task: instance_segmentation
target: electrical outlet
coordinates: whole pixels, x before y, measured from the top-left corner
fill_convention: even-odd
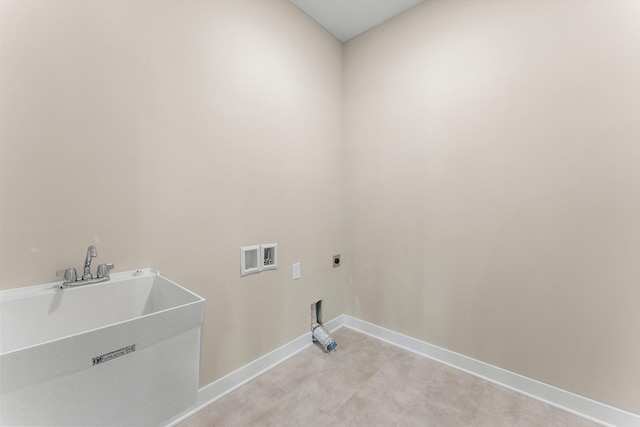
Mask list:
[[[301,264],[299,263],[294,263],[293,266],[293,280],[296,280],[301,278]]]

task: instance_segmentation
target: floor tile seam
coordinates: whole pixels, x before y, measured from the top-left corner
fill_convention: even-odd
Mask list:
[[[339,417],[340,412],[357,394],[361,392],[366,388],[365,385],[380,371],[376,370],[368,374],[366,378],[358,380],[360,384],[355,390],[349,391],[345,397],[340,404],[332,408],[328,413],[330,415],[335,417]],[[358,331],[350,329],[350,332],[357,336],[357,335],[364,336],[364,334],[362,334]],[[350,353],[357,352],[357,349],[349,348],[348,351]],[[332,332],[334,333],[338,330],[342,328],[343,324]],[[327,355],[328,356],[335,355],[335,352]],[[341,351],[339,346],[337,351]],[[349,355],[352,357],[355,355]]]
[[[473,381],[480,381],[485,382],[493,386],[505,391],[509,392],[514,393],[514,391],[508,388],[504,387],[482,378],[472,375],[467,372],[457,369],[446,364],[440,363],[439,361],[431,359],[422,355],[418,354],[423,360],[427,360],[432,361],[439,364],[438,365],[446,367],[450,369],[455,369],[463,374],[470,375]],[[486,420],[492,416],[488,413],[479,412],[484,415],[480,417],[476,415],[474,419],[479,421],[482,420]],[[350,392],[346,401],[339,407],[343,407],[345,403],[351,400],[358,391]],[[236,424],[239,425],[256,425],[253,420],[260,418],[260,414],[256,414],[253,418],[249,424]],[[413,353],[404,348],[400,346],[395,346],[409,353]],[[338,416],[334,413],[339,409],[336,408],[331,411],[331,415]],[[555,408],[551,405],[546,404],[545,406],[552,409],[556,410],[559,408]],[[538,404],[544,404],[545,402],[533,399]],[[355,330],[354,333],[358,334],[367,335],[359,331]],[[377,375],[381,371],[375,371],[371,376]],[[266,372],[262,375],[269,375],[270,372]],[[563,411],[567,415],[571,415],[573,414]],[[531,399],[530,397],[526,396],[521,396],[525,398]],[[491,425],[489,424],[476,424],[479,425]],[[351,416],[351,418],[357,416],[357,414]],[[376,338],[378,337],[372,336],[371,338]],[[252,381],[245,385],[253,383]],[[520,393],[515,392],[516,394],[521,395]],[[483,388],[485,393],[486,389]],[[387,343],[393,345],[393,343]],[[348,423],[343,425],[349,425]],[[385,342],[384,340],[381,341]]]
[[[334,405],[328,412],[332,415],[338,416],[337,415],[336,411],[340,408],[344,406],[353,396],[359,392],[363,385],[358,385],[357,389],[345,388],[344,387],[340,390],[346,392],[344,397],[341,400],[338,405]],[[330,381],[331,386],[325,390],[326,394],[333,393],[335,398],[335,387],[339,386],[334,380]],[[292,392],[296,392],[295,388]],[[331,376],[336,375],[335,373]],[[361,383],[361,381],[358,382]]]
[[[508,394],[511,399],[508,406],[512,406],[517,403],[517,398],[530,398],[500,385],[492,382],[485,379],[469,373],[428,357],[419,353],[413,352],[406,348],[399,346],[394,343],[379,339],[380,338],[371,335],[371,338],[385,343],[409,354],[415,354],[422,359],[435,363],[440,367],[453,370],[457,373],[461,374],[461,378],[466,382],[471,382],[481,386],[481,397],[486,397],[487,393],[494,393],[499,390]],[[485,419],[490,415],[487,411],[483,411],[479,406],[474,412],[481,419]],[[416,407],[408,407],[399,401],[395,401],[396,404],[401,406],[409,411],[414,411]],[[448,410],[441,405],[435,405],[434,409]],[[538,404],[542,404],[546,407],[553,408],[544,402],[537,401]],[[502,412],[506,414],[510,412],[508,408],[502,408]],[[423,392],[413,387],[412,388],[422,395]],[[363,333],[356,330],[355,333]],[[370,377],[374,377],[375,373]],[[565,411],[562,412],[569,414]],[[459,386],[464,386],[459,384]]]
[[[313,380],[317,380],[323,376],[327,377],[325,373],[316,370],[302,379],[305,381]],[[285,396],[293,395],[300,392],[300,385],[293,385],[292,388],[283,389],[285,392]],[[320,385],[320,388],[326,388],[326,382],[325,385]],[[295,381],[300,378],[294,377],[293,380]],[[310,366],[310,370],[314,368],[313,366]],[[333,372],[330,376],[336,375]]]
[[[547,405],[554,409],[592,423],[598,426],[613,425],[609,424],[605,424],[589,415],[585,414],[565,405],[531,393],[514,386],[502,383],[499,381],[489,378],[484,374],[458,366],[456,364],[441,360],[436,357],[396,342],[376,335],[370,332],[366,331],[345,323],[339,326],[339,328],[344,327],[353,331],[383,342],[395,347],[417,355],[421,357],[482,381],[499,388]],[[471,360],[525,379],[537,383],[541,383],[546,386],[556,389],[557,387],[547,384],[535,379],[513,372],[504,369],[476,359],[470,358]],[[366,322],[365,323],[374,327],[380,328],[393,334],[397,334],[405,338],[415,340],[415,338]],[[453,353],[464,358],[468,358],[468,356],[451,351]],[[447,349],[434,346],[447,352],[451,352]],[[574,393],[561,389],[557,389],[561,392]],[[628,412],[617,408],[613,409]],[[592,399],[584,398],[588,400]]]
[[[369,376],[365,381],[361,381],[357,388],[352,391],[350,391],[348,397],[344,400],[340,406],[338,406],[331,411],[335,416],[339,416],[339,411],[347,406],[349,402],[355,398],[359,393],[366,392],[366,385],[371,379],[375,373]]]
[[[225,423],[232,423],[232,425],[254,425],[253,421],[265,412],[263,407],[258,410],[254,411],[243,409],[242,413],[238,415],[234,416],[232,411],[229,412],[233,415],[225,417]],[[241,388],[233,392],[224,398],[225,399],[234,400],[234,393],[239,392]],[[276,403],[272,401],[268,408],[272,408]],[[244,405],[240,402],[236,402],[238,407],[243,407]],[[221,400],[215,403],[219,405],[223,402]],[[249,382],[242,387],[250,386]]]
[[[260,394],[269,393],[260,382],[265,380],[265,377],[272,373],[279,365],[270,369],[251,379],[242,385],[225,395],[210,404],[207,408],[212,407],[215,405],[232,404],[235,399],[237,406],[241,406],[246,408],[247,402],[251,404],[256,401],[256,396],[246,395],[242,395],[244,390],[245,394],[251,388],[263,389]],[[264,408],[257,408],[253,415],[250,410],[245,410],[237,418],[233,418],[233,422],[239,425],[254,425],[253,421],[257,418],[264,412]],[[281,393],[280,397],[285,397],[288,393],[278,385],[271,382],[268,385]],[[267,410],[271,409],[279,405],[279,401],[269,396]],[[254,392],[257,390],[250,390]]]
[[[465,380],[472,379],[482,384],[484,388],[495,388],[521,396],[532,399],[550,406],[556,407],[545,401],[540,400],[525,393],[489,379],[483,376],[438,359],[429,355],[386,339],[379,337],[368,332],[353,328],[349,325],[344,324],[340,326],[347,328],[357,333],[364,335],[393,347],[415,355],[422,359],[436,364],[440,367],[451,371]],[[556,409],[564,410],[561,407]]]

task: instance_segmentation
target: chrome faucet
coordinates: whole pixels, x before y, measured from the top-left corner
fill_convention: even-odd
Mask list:
[[[97,257],[97,251],[94,245],[88,247],[84,267],[84,273],[82,277],[82,280],[88,280],[92,279],[92,274],[91,276],[90,268],[92,260],[92,258]]]
[[[109,272],[114,268],[114,264],[100,264],[97,269],[97,273],[95,279],[92,275],[90,269],[91,263],[93,258],[97,257],[97,251],[95,246],[89,246],[87,250],[84,266],[84,272],[81,278],[79,280],[75,268],[68,268],[57,272],[58,277],[59,276],[63,275],[63,281],[60,287],[64,288],[108,281],[110,279]]]

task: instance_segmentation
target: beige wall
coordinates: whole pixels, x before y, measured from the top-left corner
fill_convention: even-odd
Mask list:
[[[180,1],[1,0],[2,26],[0,35],[1,285],[6,289],[54,280],[56,269],[81,265],[87,245],[96,244],[100,262],[115,262],[119,272],[150,265],[207,298],[201,384],[205,384],[307,331],[310,302],[323,297],[326,319],[345,312],[415,337],[625,409],[640,412],[640,110],[639,2],[495,2],[429,1],[342,46],[287,0]],[[278,241],[280,269],[240,279],[239,246]],[[345,269],[331,269],[331,254],[344,253]],[[291,281],[291,263],[302,261],[302,280]]]
[[[115,262],[117,272],[150,266],[207,298],[201,382],[202,386],[309,330],[310,303],[323,297],[326,318],[342,313],[342,285],[345,269],[332,269],[332,255],[343,250],[342,176],[342,45],[287,0],[167,1],[2,0],[1,67],[2,116],[1,131],[1,282],[4,289],[56,280],[54,271],[66,267],[81,267],[87,245],[96,244],[99,262]],[[241,245],[279,242],[279,269],[240,279],[239,254]],[[302,278],[294,282],[291,278],[291,263],[302,262]]]
[[[377,324],[636,413],[640,411],[640,29],[640,3],[633,1],[428,1],[345,45],[345,130],[349,220],[346,226],[350,281],[345,299],[345,312]]]

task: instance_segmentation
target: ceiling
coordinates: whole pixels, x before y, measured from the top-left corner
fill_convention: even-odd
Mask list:
[[[290,0],[334,36],[343,43],[422,2],[424,0]]]

